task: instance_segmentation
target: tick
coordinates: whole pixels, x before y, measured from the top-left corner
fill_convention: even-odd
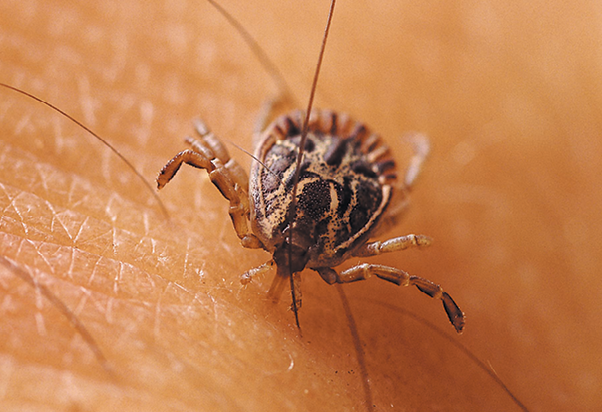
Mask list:
[[[262,248],[273,256],[268,262],[243,274],[241,281],[246,284],[256,275],[276,266],[276,276],[269,293],[277,297],[284,279],[292,275],[293,310],[301,307],[300,273],[306,268],[314,270],[329,284],[354,282],[376,276],[400,286],[414,285],[421,291],[442,301],[450,321],[459,333],[464,327],[464,314],[448,293],[435,283],[397,268],[376,264],[360,264],[339,273],[334,268],[352,257],[365,257],[399,251],[412,247],[428,246],[431,242],[430,237],[412,234],[383,241],[369,242],[381,229],[390,226],[405,209],[409,192],[428,152],[428,139],[414,134],[412,141],[415,151],[403,180],[398,181],[396,164],[387,145],[363,124],[346,115],[326,110],[314,110],[309,119],[303,159],[300,166],[296,198],[293,203],[293,186],[303,122],[303,113],[298,111],[278,117],[259,134],[250,179],[237,162],[231,158],[223,144],[201,120],[196,122],[197,139],[187,138],[186,142],[191,148],[177,154],[163,167],[157,179],[158,189],[163,188],[176,174],[183,163],[206,170],[212,182],[230,203],[229,212],[235,230],[244,248]],[[294,219],[290,219],[291,207],[295,207]],[[392,200],[399,206],[395,211],[391,206]]]
[[[184,163],[207,171],[212,182],[229,202],[229,215],[243,247],[265,250],[273,256],[268,262],[243,274],[240,282],[247,284],[254,276],[276,267],[276,275],[269,292],[275,298],[279,297],[286,279],[291,284],[292,306],[298,326],[298,310],[301,306],[300,274],[306,267],[316,272],[329,284],[354,282],[367,279],[373,275],[400,286],[415,286],[422,292],[441,301],[449,319],[457,332],[463,332],[464,314],[448,293],[437,284],[394,267],[377,264],[359,264],[339,273],[333,268],[353,257],[366,257],[429,245],[432,241],[428,236],[411,234],[382,241],[369,241],[384,229],[392,226],[408,205],[408,194],[429,151],[428,139],[416,134],[411,139],[415,152],[402,179],[398,179],[397,167],[389,148],[382,139],[365,125],[344,114],[326,110],[310,110],[325,43],[325,37],[317,67],[307,112],[296,111],[279,117],[266,126],[274,107],[271,103],[266,106],[255,133],[254,161],[249,177],[236,161],[231,158],[224,145],[201,120],[196,122],[197,137],[185,139],[190,148],[175,155],[162,169],[156,179],[159,190],[173,178]],[[333,1],[325,35],[327,36],[332,14]]]

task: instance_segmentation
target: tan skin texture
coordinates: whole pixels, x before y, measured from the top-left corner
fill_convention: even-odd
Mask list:
[[[602,404],[600,276],[602,146],[600,142],[602,86],[600,80],[599,1],[552,2],[341,2],[338,7],[317,96],[317,105],[351,113],[379,131],[394,148],[401,166],[409,154],[398,138],[406,130],[424,131],[432,138],[432,155],[414,193],[411,212],[389,235],[424,233],[437,240],[431,248],[365,260],[396,266],[442,284],[467,313],[466,333],[456,337],[438,302],[375,279],[345,287],[363,342],[377,410],[518,410],[505,393],[456,347],[403,311],[424,317],[489,363],[532,411],[593,410]],[[265,252],[241,249],[227,216],[227,205],[202,172],[187,168],[160,194],[174,222],[168,225],[146,189],[114,155],[88,135],[51,111],[10,91],[0,90],[0,148],[1,253],[28,270],[75,313],[96,341],[114,372],[108,373],[62,313],[14,271],[0,267],[0,410],[75,410],[364,410],[359,370],[341,302],[335,290],[310,271],[303,276],[304,305],[300,313],[303,336],[295,328],[288,294],[276,305],[265,299],[271,275],[242,290],[238,279],[244,271],[269,259]],[[235,32],[203,1],[138,2],[128,1],[80,2],[3,0],[0,9],[0,80],[35,93],[78,117],[117,147],[150,181],[170,157],[182,148],[193,117],[200,116],[221,136],[251,151],[251,129],[260,104],[276,90]],[[306,100],[327,9],[325,2],[223,1],[275,59],[301,102]],[[248,169],[250,158],[230,145],[230,151]]]

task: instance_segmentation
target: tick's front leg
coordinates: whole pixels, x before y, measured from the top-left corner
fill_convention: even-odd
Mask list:
[[[187,138],[186,141],[192,149],[185,150],[177,154],[162,168],[157,179],[158,189],[162,188],[173,178],[184,163],[194,167],[207,170],[211,181],[230,203],[229,213],[236,232],[243,246],[249,248],[261,248],[262,244],[249,228],[249,218],[250,214],[248,192],[248,178],[243,169],[231,158],[222,143],[214,136],[203,122],[197,121],[196,126],[200,139]]]

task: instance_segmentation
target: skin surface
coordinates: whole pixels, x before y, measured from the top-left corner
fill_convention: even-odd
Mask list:
[[[364,260],[398,267],[442,284],[467,314],[466,333],[456,337],[438,301],[375,279],[344,286],[363,342],[376,410],[518,410],[505,392],[458,348],[406,311],[424,317],[489,364],[531,411],[594,410],[602,404],[600,264],[602,143],[599,137],[602,101],[599,2],[580,0],[569,2],[518,2],[341,2],[337,8],[315,105],[350,113],[380,132],[394,149],[401,168],[410,153],[399,137],[407,130],[418,130],[431,136],[432,154],[414,192],[409,214],[387,237],[411,233],[428,234],[436,240],[432,247]],[[0,408],[4,410],[159,410],[164,411],[365,410],[360,371],[338,292],[311,272],[304,274],[300,337],[285,293],[277,305],[265,299],[271,274],[242,289],[239,275],[269,259],[265,252],[242,249],[227,216],[227,204],[203,173],[186,167],[160,195],[172,218],[168,223],[147,189],[115,155],[77,127],[44,106],[0,88],[0,252],[70,309],[87,329],[106,358],[105,366],[61,311],[17,270],[0,266]],[[9,0],[0,3],[0,81],[30,91],[77,117],[110,142],[151,182],[165,162],[181,149],[193,118],[201,116],[219,136],[251,151],[251,131],[261,103],[275,93],[275,87],[232,28],[203,1],[138,2],[129,0],[94,2]],[[327,11],[325,2],[248,2],[235,0],[222,2],[257,38],[284,73],[299,101],[306,101]],[[247,170],[251,159],[231,145],[229,150]]]

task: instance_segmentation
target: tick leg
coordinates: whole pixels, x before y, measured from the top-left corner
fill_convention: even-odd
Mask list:
[[[286,285],[286,280],[290,280],[291,290],[293,297],[292,309],[296,312],[301,306],[302,301],[301,286],[300,288],[301,280],[300,273],[296,272],[291,275],[280,270],[278,270],[275,276],[268,292],[268,297],[272,299],[276,303],[278,301]],[[262,267],[273,264],[275,262],[271,261],[257,268],[261,270],[262,272],[268,269]],[[257,273],[253,273],[251,276],[255,275]]]
[[[299,328],[298,311],[302,304],[300,283],[301,279],[299,273],[293,273],[290,277],[281,270],[276,273],[267,295],[272,301],[277,302],[279,299],[286,284],[285,280],[290,279],[291,291],[293,299],[291,307],[295,314],[295,320]],[[241,278],[241,283],[245,285],[251,282],[252,278],[265,273],[271,269],[275,264],[274,260],[270,260],[261,266],[254,268],[244,273]]]
[[[269,290],[268,291],[268,297],[274,302],[278,302],[286,285],[286,281],[288,278],[288,276],[284,276],[278,271],[273,280]]]
[[[404,184],[406,190],[411,190],[415,181],[419,175],[423,167],[424,162],[428,156],[430,149],[429,139],[425,135],[418,133],[412,133],[404,137],[412,145],[414,153],[410,160],[409,166],[406,170],[403,184]]]
[[[282,96],[278,96],[271,99],[266,100],[262,105],[260,111],[257,116],[255,125],[254,129],[254,133],[257,135],[264,131],[269,122],[269,120],[273,117],[275,109],[282,101]]]
[[[423,167],[424,163],[428,156],[430,149],[430,145],[428,137],[419,133],[410,133],[403,138],[411,144],[414,152],[410,159],[408,168],[406,170],[403,181],[394,186],[393,195],[386,215],[382,218],[380,226],[376,231],[373,236],[377,236],[385,232],[387,229],[396,225],[409,206],[410,202],[410,192]]]
[[[279,267],[268,292],[268,297],[275,302],[278,301],[286,284],[286,280],[289,280],[291,289],[292,301],[291,308],[295,315],[295,320],[298,328],[300,328],[298,313],[302,303],[301,286],[301,277],[299,272],[289,274],[288,270],[284,270]],[[268,265],[274,261],[271,261],[261,266]]]
[[[399,237],[380,242],[380,241],[368,243],[364,245],[353,253],[353,256],[364,257],[399,251],[407,249],[411,247],[420,247],[432,245],[432,238],[422,235],[409,234],[409,235]]]
[[[161,170],[157,179],[157,183],[158,189],[162,189],[177,173],[184,162],[194,167],[209,170],[214,170],[215,168],[211,163],[210,159],[192,150],[184,150],[172,158]]]
[[[260,276],[270,270],[275,264],[274,260],[271,260],[259,266],[251,269],[244,273],[241,277],[241,284],[245,285],[249,284],[255,277]]]
[[[414,285],[422,292],[433,298],[441,300],[450,321],[458,333],[462,332],[464,326],[465,320],[464,314],[448,293],[444,291],[440,286],[426,279],[416,276],[411,275],[404,271],[399,269],[382,265],[368,264],[360,264],[344,271],[339,274],[331,268],[318,268],[316,270],[325,281],[330,284],[337,283],[349,283],[364,280],[374,275],[380,278],[393,283],[399,286],[409,286]]]
[[[232,159],[223,143],[214,135],[206,124],[201,119],[196,119],[194,122],[195,129],[200,137],[200,139],[195,139],[188,137],[185,140],[192,148],[195,151],[200,153],[211,154],[220,160],[230,172],[230,176],[234,182],[248,193],[248,177],[245,171],[236,161]],[[210,153],[206,151],[209,149]]]
[[[192,150],[185,150],[179,153],[164,166],[157,178],[157,184],[159,189],[163,188],[176,174],[183,163],[199,168],[207,170],[211,181],[219,189],[222,194],[230,203],[229,213],[236,232],[243,246],[249,248],[259,248],[263,246],[258,238],[250,231],[249,224],[250,208],[247,187],[246,175],[234,160],[230,159],[227,152],[219,140],[212,135],[200,121],[198,125],[201,139],[197,140],[189,138],[185,140],[191,145]]]
[[[273,118],[277,108],[286,103],[294,103],[292,96],[285,92],[281,91],[274,97],[265,101],[262,105],[255,122],[253,138],[253,147],[255,148],[261,140],[263,131],[264,131]]]

